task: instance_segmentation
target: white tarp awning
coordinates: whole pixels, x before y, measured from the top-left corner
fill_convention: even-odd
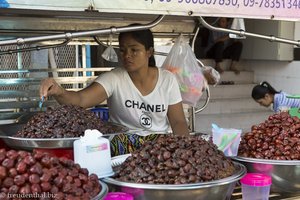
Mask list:
[[[268,19],[283,20],[296,21],[300,20],[300,0],[75,0],[25,0],[0,0],[0,7],[5,8],[31,9],[61,11],[83,11],[89,7],[92,7],[100,12],[115,13],[155,14],[161,15],[202,16],[217,16],[259,19]]]

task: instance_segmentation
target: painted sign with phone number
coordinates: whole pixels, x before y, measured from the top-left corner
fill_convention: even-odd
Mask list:
[[[70,0],[50,0],[2,0],[2,8],[42,9],[47,10],[82,11],[86,10],[88,8],[92,8],[100,12],[132,13],[141,14],[173,15],[196,16],[217,16],[251,18],[287,20],[298,21],[300,18],[300,0],[114,0],[110,1],[106,0],[76,0],[78,1]]]

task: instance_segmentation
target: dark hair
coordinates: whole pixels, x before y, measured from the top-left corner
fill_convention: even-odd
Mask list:
[[[252,90],[252,97],[254,100],[258,100],[265,97],[266,94],[273,94],[273,95],[277,93],[279,93],[279,91],[275,90],[268,82],[264,81],[254,87]]]
[[[125,35],[131,35],[135,40],[143,45],[144,45],[145,49],[148,50],[152,47],[154,50],[154,42],[153,35],[150,29],[144,29],[146,30],[141,30],[125,32],[120,33],[118,38],[119,42]],[[151,55],[149,59],[149,66],[154,67],[156,66],[156,64],[155,60],[154,55]],[[132,26],[141,25],[136,23],[128,26]]]

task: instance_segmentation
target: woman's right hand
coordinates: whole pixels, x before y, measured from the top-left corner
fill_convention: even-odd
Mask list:
[[[44,97],[43,96],[46,98],[50,96],[58,96],[62,94],[63,94],[64,90],[53,78],[47,78],[43,80],[42,79],[40,86],[40,97]]]

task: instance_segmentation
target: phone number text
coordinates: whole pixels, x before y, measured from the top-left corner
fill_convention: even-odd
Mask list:
[[[159,2],[164,3],[176,2],[180,4],[195,4],[215,5],[226,6],[241,7],[239,6],[250,7],[268,8],[277,9],[300,9],[300,0],[159,0]]]

